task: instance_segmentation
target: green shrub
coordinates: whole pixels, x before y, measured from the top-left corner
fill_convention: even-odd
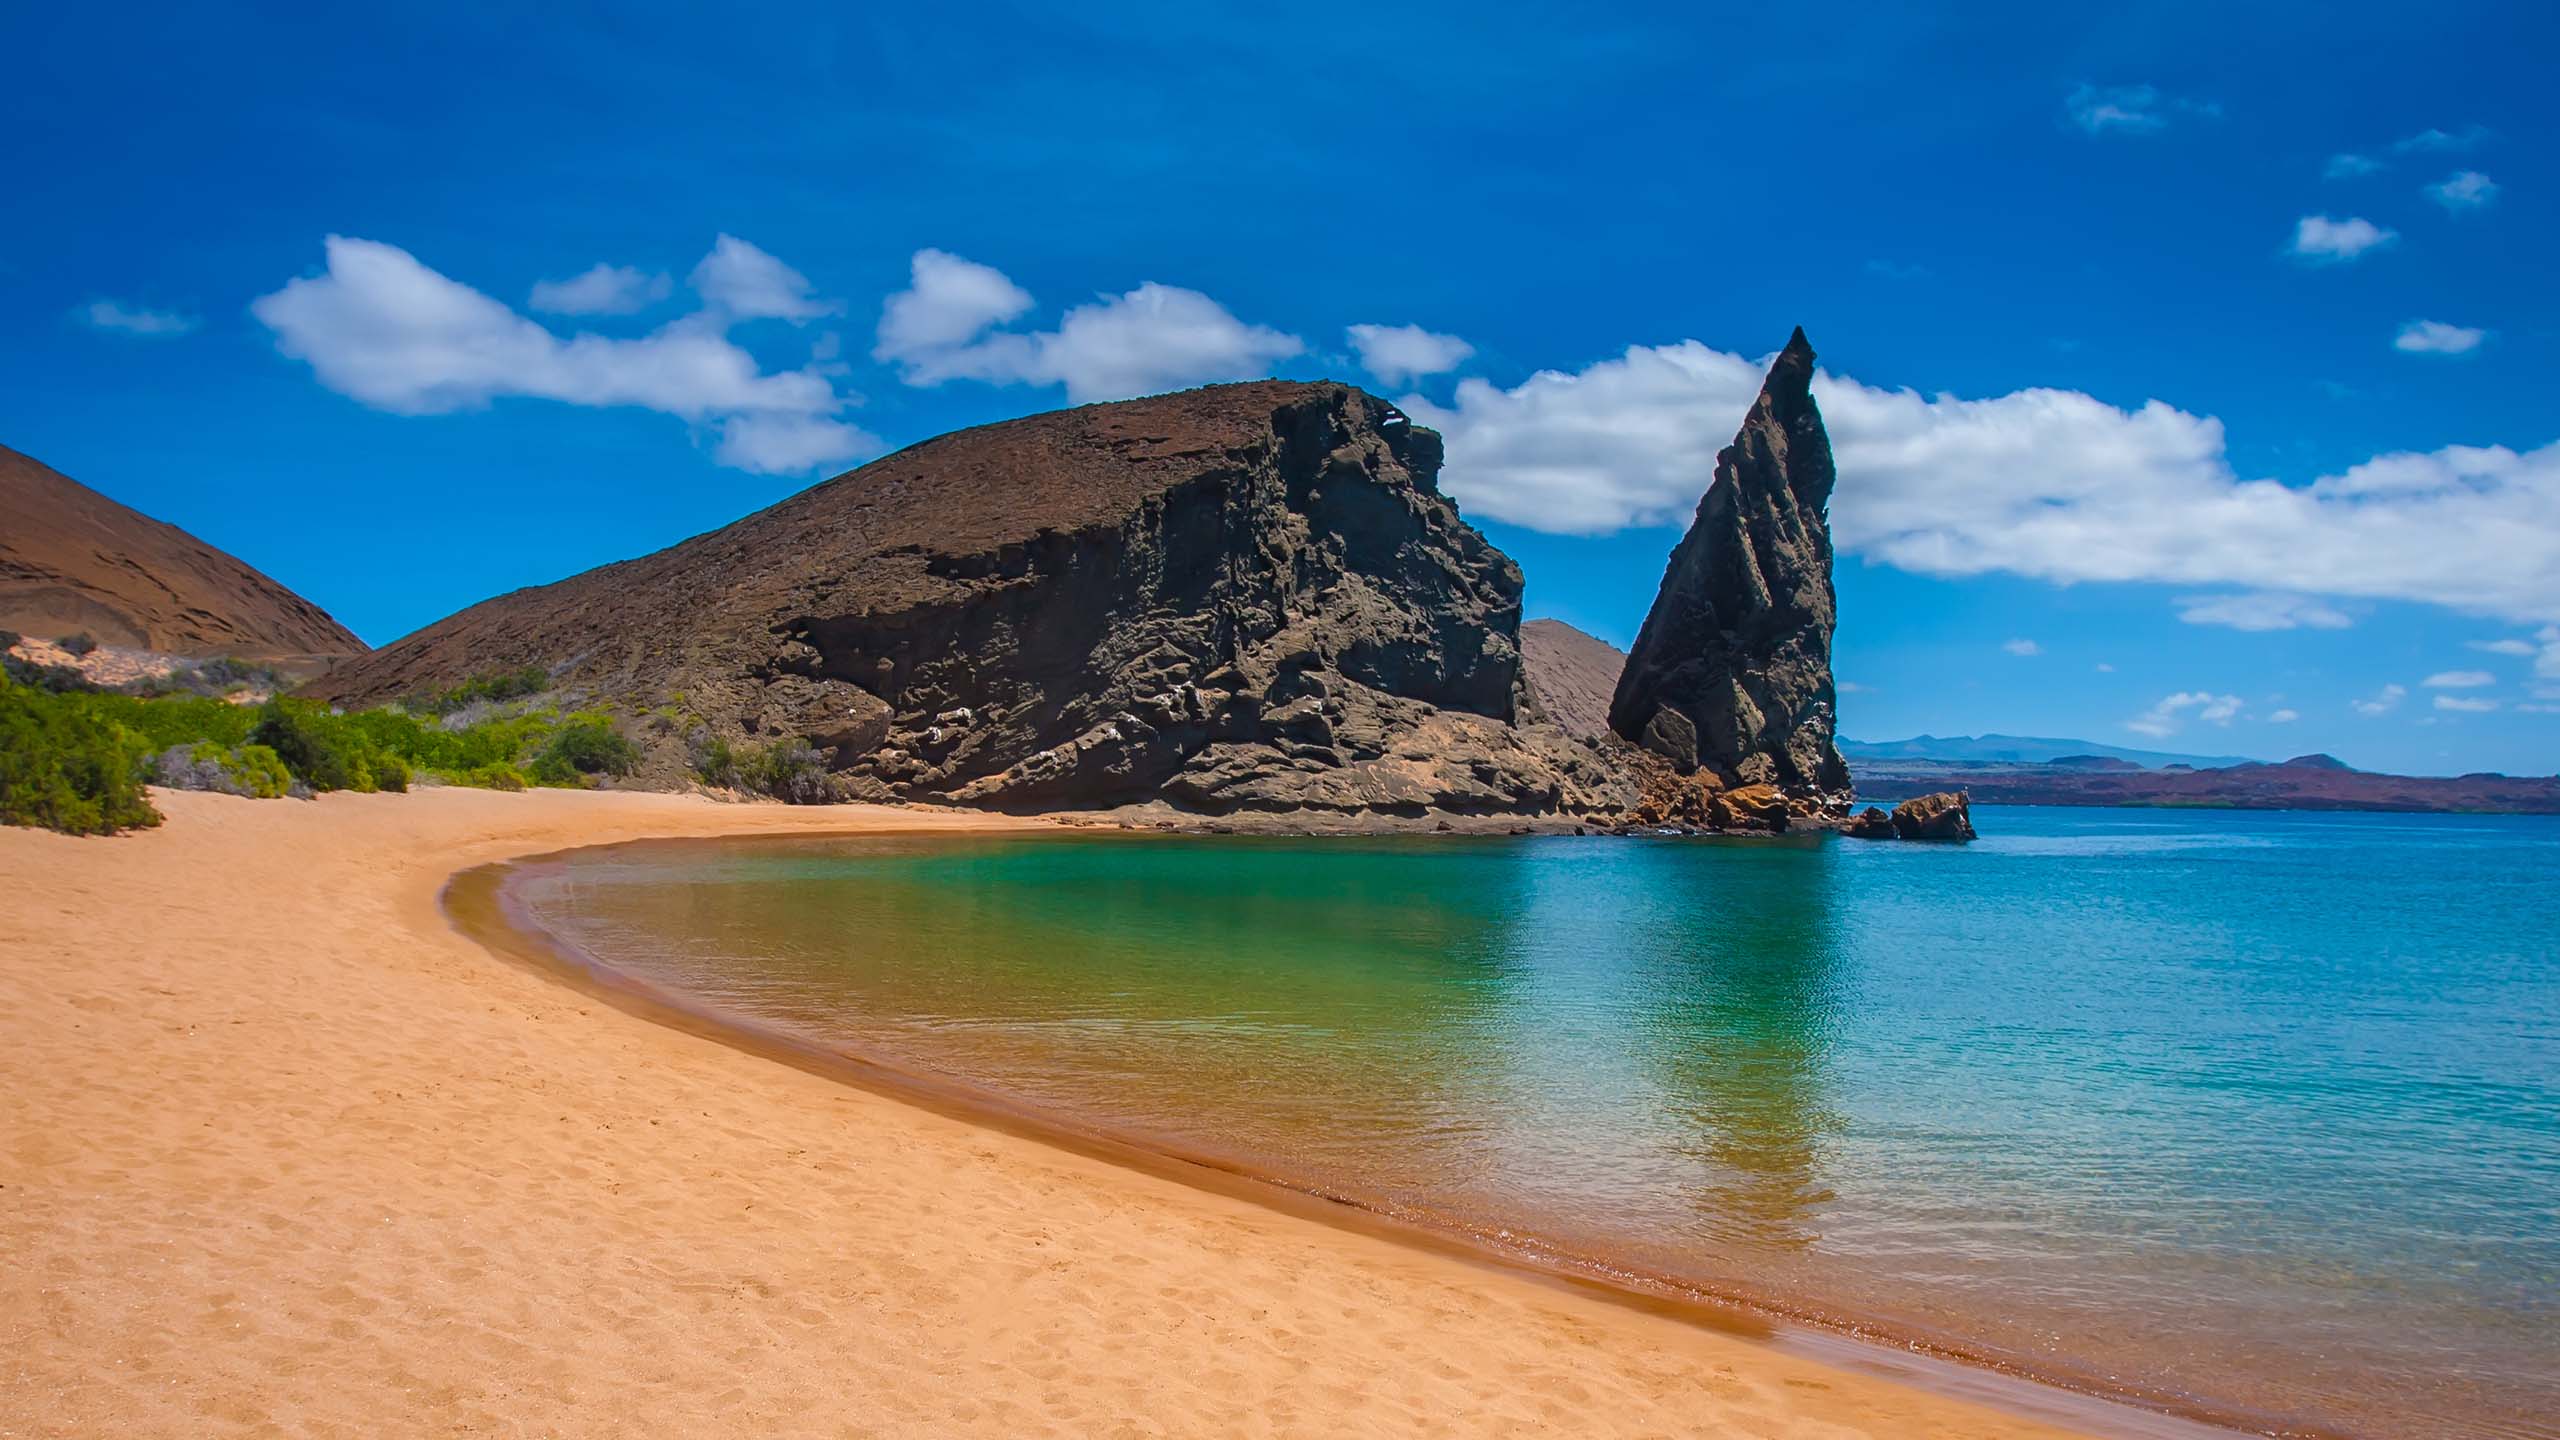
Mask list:
[[[17,684],[58,693],[94,689],[79,670],[72,667],[38,663],[11,652],[0,656],[0,673]]]
[[[516,669],[489,673],[472,677],[446,690],[426,693],[411,700],[409,708],[438,715],[448,714],[477,702],[511,700],[536,695],[549,688],[550,678],[547,670],[537,664]]]
[[[637,769],[640,757],[636,746],[617,729],[609,718],[593,711],[568,716],[552,733],[533,759],[528,773],[538,784],[576,786],[602,775],[625,776]]]
[[[31,688],[0,676],[0,823],[45,827],[74,834],[102,834],[159,824],[162,817],[149,803],[140,774],[150,746],[142,738],[80,703],[81,697]]]
[[[278,755],[265,745],[247,744],[236,748],[208,740],[186,745],[173,745],[160,752],[151,766],[155,782],[167,788],[208,791],[262,799],[280,798],[289,792],[294,779]]]
[[[275,751],[295,776],[316,791],[346,790],[371,791],[377,787],[370,760],[380,752],[367,742],[360,729],[316,703],[276,696],[260,707],[258,721],[248,738]]]
[[[14,648],[21,643],[23,636],[18,632],[4,629],[0,629],[0,651],[6,651]]]
[[[738,765],[745,787],[794,804],[826,804],[840,798],[836,783],[821,754],[803,738],[791,737],[742,755]]]
[[[504,791],[521,791],[529,788],[530,780],[512,764],[492,763],[454,774],[449,777],[455,784],[468,787]]]
[[[84,657],[94,652],[98,647],[98,642],[85,632],[61,637],[56,642],[59,647],[76,658]]]

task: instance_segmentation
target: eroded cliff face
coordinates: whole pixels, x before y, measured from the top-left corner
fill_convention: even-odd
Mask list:
[[[1375,397],[1344,385],[1258,382],[1066,411],[944,436],[827,482],[735,525],[647,557],[476,606],[328,678],[320,693],[350,702],[394,699],[500,667],[543,664],[564,687],[754,742],[803,737],[823,749],[846,794],[1034,809],[1164,802],[1192,812],[1540,815],[1587,807],[1581,787],[1615,783],[1591,752],[1548,725],[1523,725],[1518,567],[1467,525],[1437,488],[1441,441]],[[677,777],[680,729],[652,737],[654,775]]]
[[[1691,527],[1671,556],[1660,591],[1631,651],[1609,708],[1611,730],[1715,788],[1773,787],[1797,814],[1842,812],[1850,791],[1850,777],[1835,744],[1836,698],[1830,660],[1835,608],[1826,508],[1835,476],[1829,441],[1810,389],[1815,355],[1800,329],[1776,359],[1733,444],[1722,451]]]

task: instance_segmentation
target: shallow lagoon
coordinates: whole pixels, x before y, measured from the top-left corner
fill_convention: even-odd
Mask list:
[[[516,876],[514,897],[560,939],[711,1010],[968,1082],[1070,1123],[1241,1164],[1280,1181],[1585,1268],[1624,1271],[2063,1379],[2248,1417],[2394,1435],[2548,1434],[2560,1395],[2560,819],[1983,808],[1976,846],[1570,838],[1292,841],[1121,836],[700,843],[590,852]]]

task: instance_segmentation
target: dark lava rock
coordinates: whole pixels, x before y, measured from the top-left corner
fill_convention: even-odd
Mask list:
[[[1770,784],[1821,813],[1845,810],[1851,779],[1835,743],[1835,692],[1829,657],[1836,611],[1826,510],[1835,475],[1830,446],[1810,388],[1815,355],[1800,329],[1777,358],[1733,444],[1722,451],[1690,529],[1671,556],[1660,591],[1629,656],[1609,708],[1610,729],[1686,771],[1706,770],[1728,787]]]
[[[1897,837],[1891,816],[1879,807],[1869,806],[1844,822],[1841,827],[1842,833],[1853,838],[1870,839],[1892,839]]]
[[[1608,710],[1627,657],[1613,645],[1555,619],[1525,621],[1520,632],[1524,676],[1530,695],[1544,717],[1577,739],[1597,740],[1609,734]]]
[[[1897,806],[1890,817],[1892,829],[1898,838],[1907,840],[1968,841],[1977,837],[1970,823],[1968,797],[1960,792],[1941,792],[1908,800]]]
[[[689,729],[758,743],[802,737],[826,752],[842,792],[858,798],[947,800],[1015,810],[1162,803],[1193,813],[1544,814],[1614,807],[1624,786],[1608,759],[1528,713],[1519,644],[1522,574],[1437,491],[1442,442],[1378,398],[1343,384],[1267,382],[1223,386],[1035,416],[938,437],[832,479],[729,526],[651,555],[482,603],[340,669],[311,690],[348,704],[393,700],[501,668],[543,665],[563,692],[684,718],[650,734],[644,780],[680,784]]]

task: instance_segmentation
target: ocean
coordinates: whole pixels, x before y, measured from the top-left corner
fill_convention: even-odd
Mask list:
[[[1206,1159],[1563,1268],[1676,1291],[2254,1428],[2410,1437],[2560,1434],[2560,862],[2560,818],[1976,808],[1977,844],[1573,837],[1279,840],[1082,833],[1021,838],[727,841],[606,848],[519,867],[509,901],[561,943],[712,1015],[952,1080],[1067,1127]]]

